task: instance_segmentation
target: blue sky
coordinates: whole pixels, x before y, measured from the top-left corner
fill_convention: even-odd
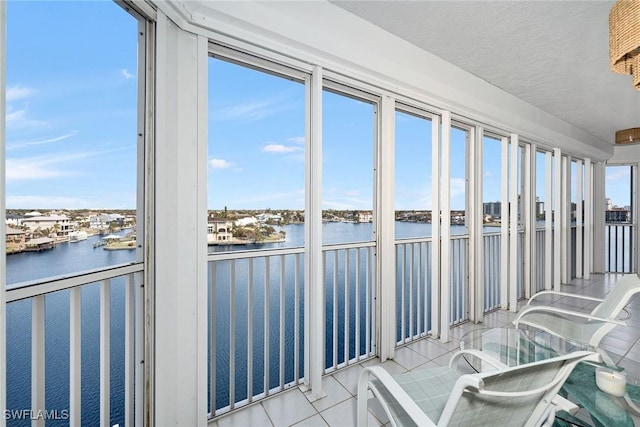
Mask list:
[[[7,207],[28,209],[81,208],[134,208],[136,188],[136,137],[137,21],[112,1],[74,2],[8,1],[7,127]],[[214,209],[304,209],[304,85],[300,83],[215,59],[209,59],[209,80],[208,205]],[[374,107],[368,102],[325,91],[323,97],[323,209],[373,209]],[[396,210],[431,209],[431,122],[399,111],[396,115]],[[452,136],[452,209],[463,209],[465,202],[465,132],[454,129]],[[500,199],[500,143],[485,139],[483,201],[495,201]],[[607,195],[618,205],[628,204],[628,168],[607,169]],[[541,162],[538,176],[543,175],[544,166]],[[536,192],[545,197],[543,187]]]
[[[7,140],[7,188],[6,201],[9,208],[134,208],[136,186],[136,105],[137,21],[111,1],[87,2],[54,2],[8,1],[7,6]]]

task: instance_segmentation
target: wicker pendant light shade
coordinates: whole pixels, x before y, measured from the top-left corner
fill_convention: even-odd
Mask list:
[[[640,128],[632,128],[628,129],[621,130],[616,132],[615,137],[615,144],[624,144],[635,143],[640,142]]]
[[[622,74],[629,74],[633,76],[633,84],[636,89],[640,89],[640,0],[618,0],[610,11],[609,22],[610,62],[612,71]]]

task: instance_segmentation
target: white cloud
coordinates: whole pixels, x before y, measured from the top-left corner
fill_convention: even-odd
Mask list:
[[[19,85],[15,85],[17,86],[8,87],[6,91],[6,102],[12,102],[21,99],[27,98],[33,95],[35,92],[32,88],[24,87]]]
[[[134,75],[130,73],[129,73],[127,69],[122,69],[121,71],[121,75],[126,79],[128,80],[134,78]]]
[[[30,127],[30,128],[42,126],[45,122],[28,118],[26,108],[14,110],[10,104],[7,108],[6,121],[7,128],[25,128]]]
[[[233,167],[233,163],[227,161],[223,159],[217,159],[213,158],[209,160],[209,165],[215,169],[227,169]]]
[[[246,122],[253,122],[258,121],[293,107],[292,102],[286,102],[286,95],[282,94],[268,99],[250,101],[230,106],[217,108],[211,111],[210,115],[210,119],[216,121],[236,120]]]
[[[287,146],[280,144],[269,144],[262,149],[263,152],[280,153],[290,153],[299,151],[303,150],[301,147]]]
[[[305,137],[303,136],[295,136],[297,137],[292,137],[287,139],[287,141],[302,145],[305,144]]]
[[[6,158],[6,177],[7,181],[48,179],[57,177],[74,175],[68,168],[62,167],[62,164],[75,160],[86,158],[94,155],[97,153],[72,153],[55,156],[43,156],[20,158]]]
[[[606,180],[608,181],[623,180],[628,181],[630,177],[630,167],[625,166],[623,167],[608,167],[606,170]]]
[[[57,142],[67,139],[77,134],[77,130],[72,130],[72,131],[60,136],[55,137],[37,141],[31,141],[15,143],[9,143],[6,150],[12,150],[35,145],[41,145],[50,143]]]

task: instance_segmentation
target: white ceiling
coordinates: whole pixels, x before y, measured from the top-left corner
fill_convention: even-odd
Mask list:
[[[341,1],[331,0],[334,4],[421,48],[449,62],[601,139],[603,143],[613,144],[615,130],[640,126],[640,93],[631,86],[631,76],[615,74],[609,69],[608,42],[608,15],[614,1],[354,1]]]

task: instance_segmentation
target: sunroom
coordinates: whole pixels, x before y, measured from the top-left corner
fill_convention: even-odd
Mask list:
[[[315,2],[118,1],[81,4],[10,2],[0,5],[2,29],[3,161],[4,214],[10,209],[70,209],[79,198],[86,197],[84,208],[127,208],[135,210],[135,251],[106,251],[104,263],[72,264],[62,257],[36,276],[23,255],[2,256],[0,343],[0,400],[6,425],[151,425],[351,425],[354,421],[352,379],[363,365],[377,363],[402,371],[447,359],[465,334],[477,329],[507,326],[524,300],[540,290],[563,290],[604,296],[622,273],[638,272],[637,193],[640,148],[632,143],[616,144],[616,131],[634,128],[640,114],[640,103],[630,78],[609,71],[608,18],[613,2]],[[94,187],[94,192],[114,192],[109,197],[76,196],[72,187],[88,186],[88,172],[65,173],[65,162],[83,158],[106,183],[125,175],[129,186]],[[20,185],[27,180],[45,192],[47,181],[62,176],[76,179],[53,198],[36,198]],[[622,357],[639,348],[638,305],[633,305]],[[35,116],[36,107],[50,101],[69,114],[46,121]],[[121,81],[100,75],[101,69],[56,65],[56,55],[63,63],[94,63],[116,71]],[[52,88],[83,95],[87,101],[70,110]],[[65,151],[60,142],[95,147],[95,153]],[[625,358],[626,368],[640,378],[640,359]],[[124,155],[112,169],[102,165],[114,152]],[[383,425],[389,420],[374,409],[369,423]],[[48,46],[43,38],[56,30],[66,35]],[[24,70],[42,65],[40,81]],[[88,258],[104,250],[94,245]],[[62,243],[51,252],[63,256]],[[53,133],[31,134],[36,127]]]

